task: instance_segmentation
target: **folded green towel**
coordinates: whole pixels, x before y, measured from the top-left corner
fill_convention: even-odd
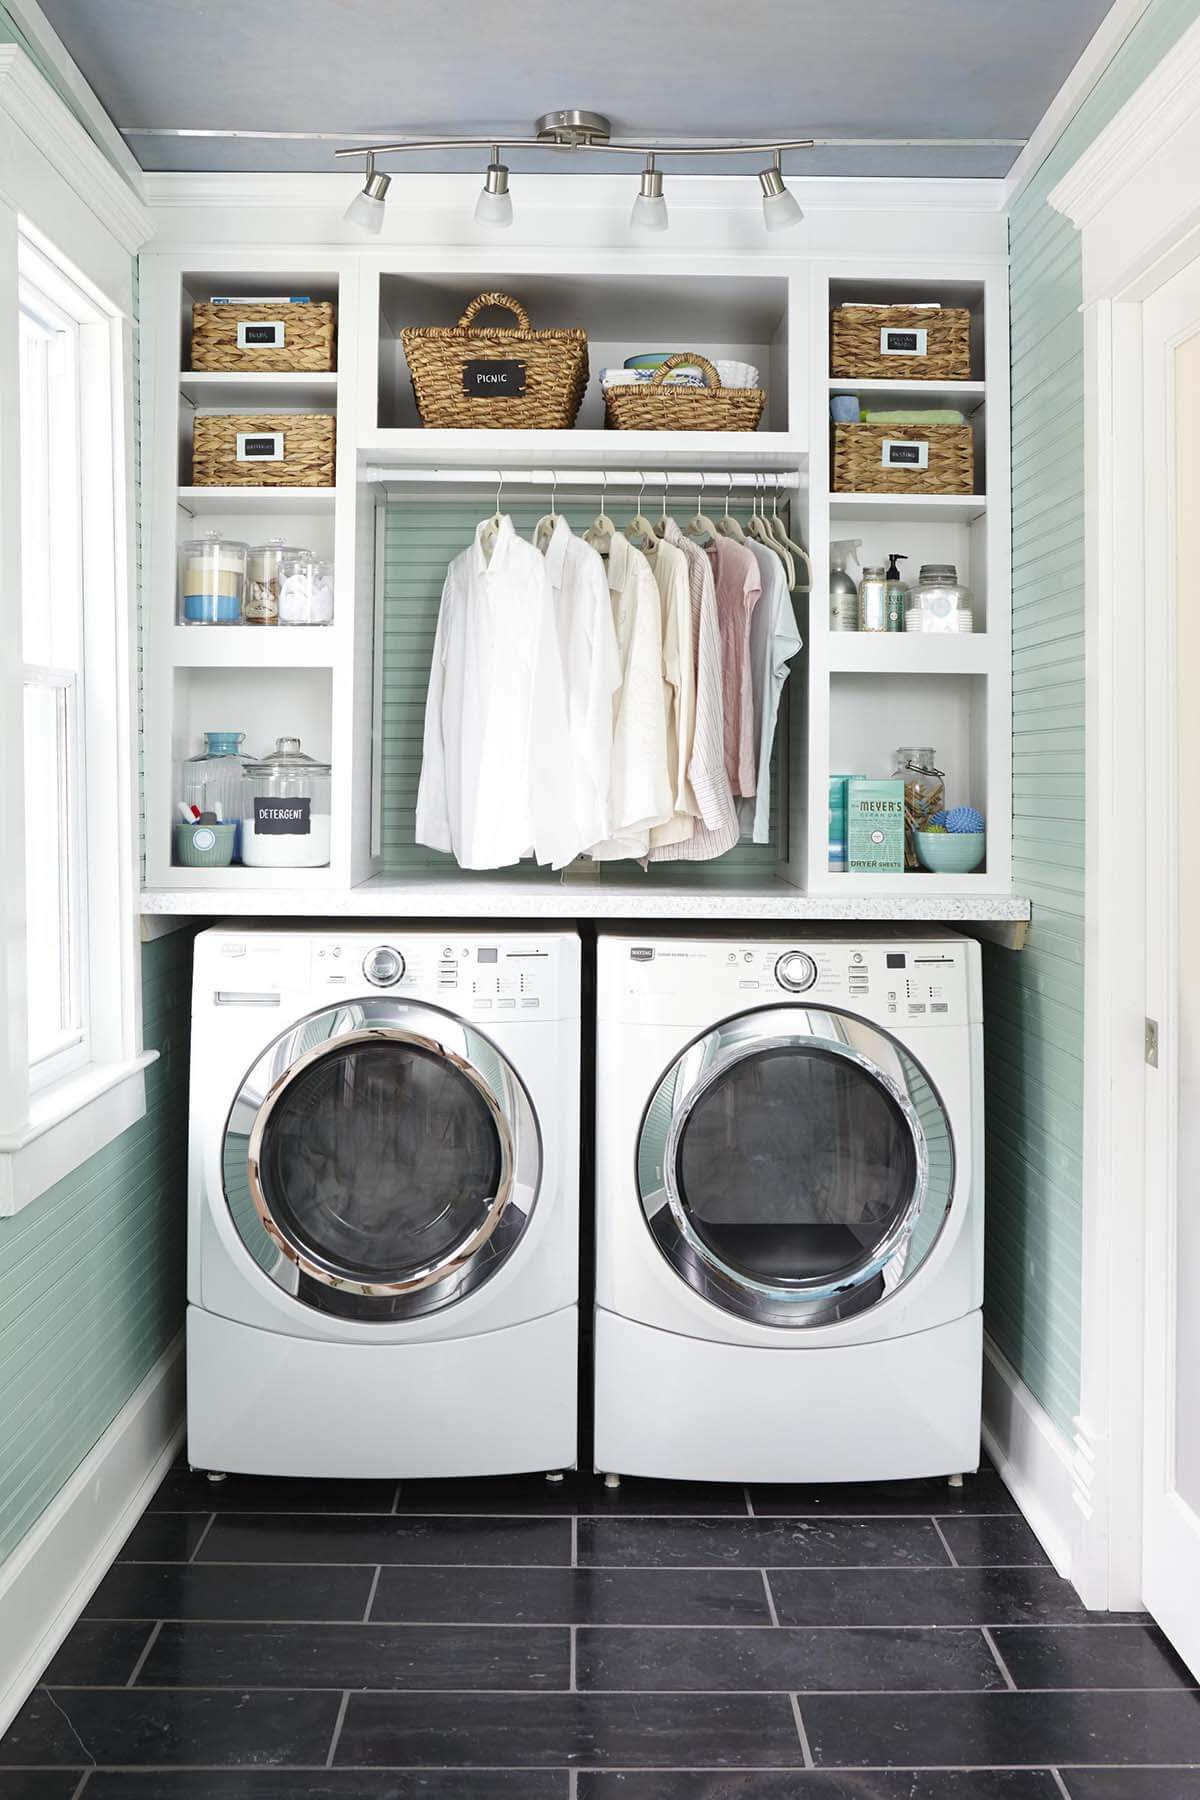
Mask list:
[[[950,409],[936,410],[924,410],[864,407],[861,412],[862,423],[921,426],[928,425],[962,425],[966,420],[960,411]]]

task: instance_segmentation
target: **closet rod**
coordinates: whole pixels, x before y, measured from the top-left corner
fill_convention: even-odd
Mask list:
[[[553,484],[601,489],[605,487],[646,488],[651,494],[667,489],[712,490],[716,495],[731,488],[753,489],[769,492],[775,489],[799,489],[808,482],[797,470],[729,471],[539,469],[461,468],[435,466],[390,468],[367,465],[361,477],[369,483],[391,484],[496,484],[547,487]]]

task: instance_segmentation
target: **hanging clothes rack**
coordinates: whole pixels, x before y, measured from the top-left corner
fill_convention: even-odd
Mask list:
[[[597,488],[640,488],[692,490],[705,486],[718,490],[746,489],[769,493],[772,488],[798,490],[807,485],[807,477],[796,470],[687,471],[683,470],[660,471],[631,469],[609,470],[534,468],[514,470],[495,467],[463,468],[430,465],[400,467],[366,466],[362,472],[363,481],[388,487],[403,485],[436,485],[525,486],[543,488],[552,485]]]

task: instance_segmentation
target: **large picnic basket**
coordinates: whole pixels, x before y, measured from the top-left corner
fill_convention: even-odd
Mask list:
[[[588,380],[587,335],[582,329],[531,329],[529,316],[519,301],[504,293],[486,292],[471,300],[455,327],[409,327],[400,333],[423,426],[440,428],[567,429],[574,425]],[[475,323],[478,313],[496,306],[515,314],[516,326],[480,326]]]

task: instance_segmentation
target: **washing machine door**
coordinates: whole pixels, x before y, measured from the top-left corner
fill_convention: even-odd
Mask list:
[[[713,1305],[771,1326],[802,1329],[843,1319],[883,1302],[913,1275],[928,1257],[945,1223],[954,1191],[954,1147],[946,1110],[924,1070],[897,1040],[852,1014],[785,1004],[735,1016],[690,1044],[666,1070],[649,1101],[639,1136],[637,1166],[640,1195],[650,1230],[677,1274]]]
[[[522,1081],[494,1043],[443,1009],[394,997],[367,997],[313,1013],[278,1038],[248,1072],[229,1113],[223,1143],[224,1193],[231,1217],[249,1252],[279,1285],[316,1310],[369,1321],[417,1316],[454,1303],[494,1274],[527,1229],[540,1184],[541,1152],[536,1116]]]

